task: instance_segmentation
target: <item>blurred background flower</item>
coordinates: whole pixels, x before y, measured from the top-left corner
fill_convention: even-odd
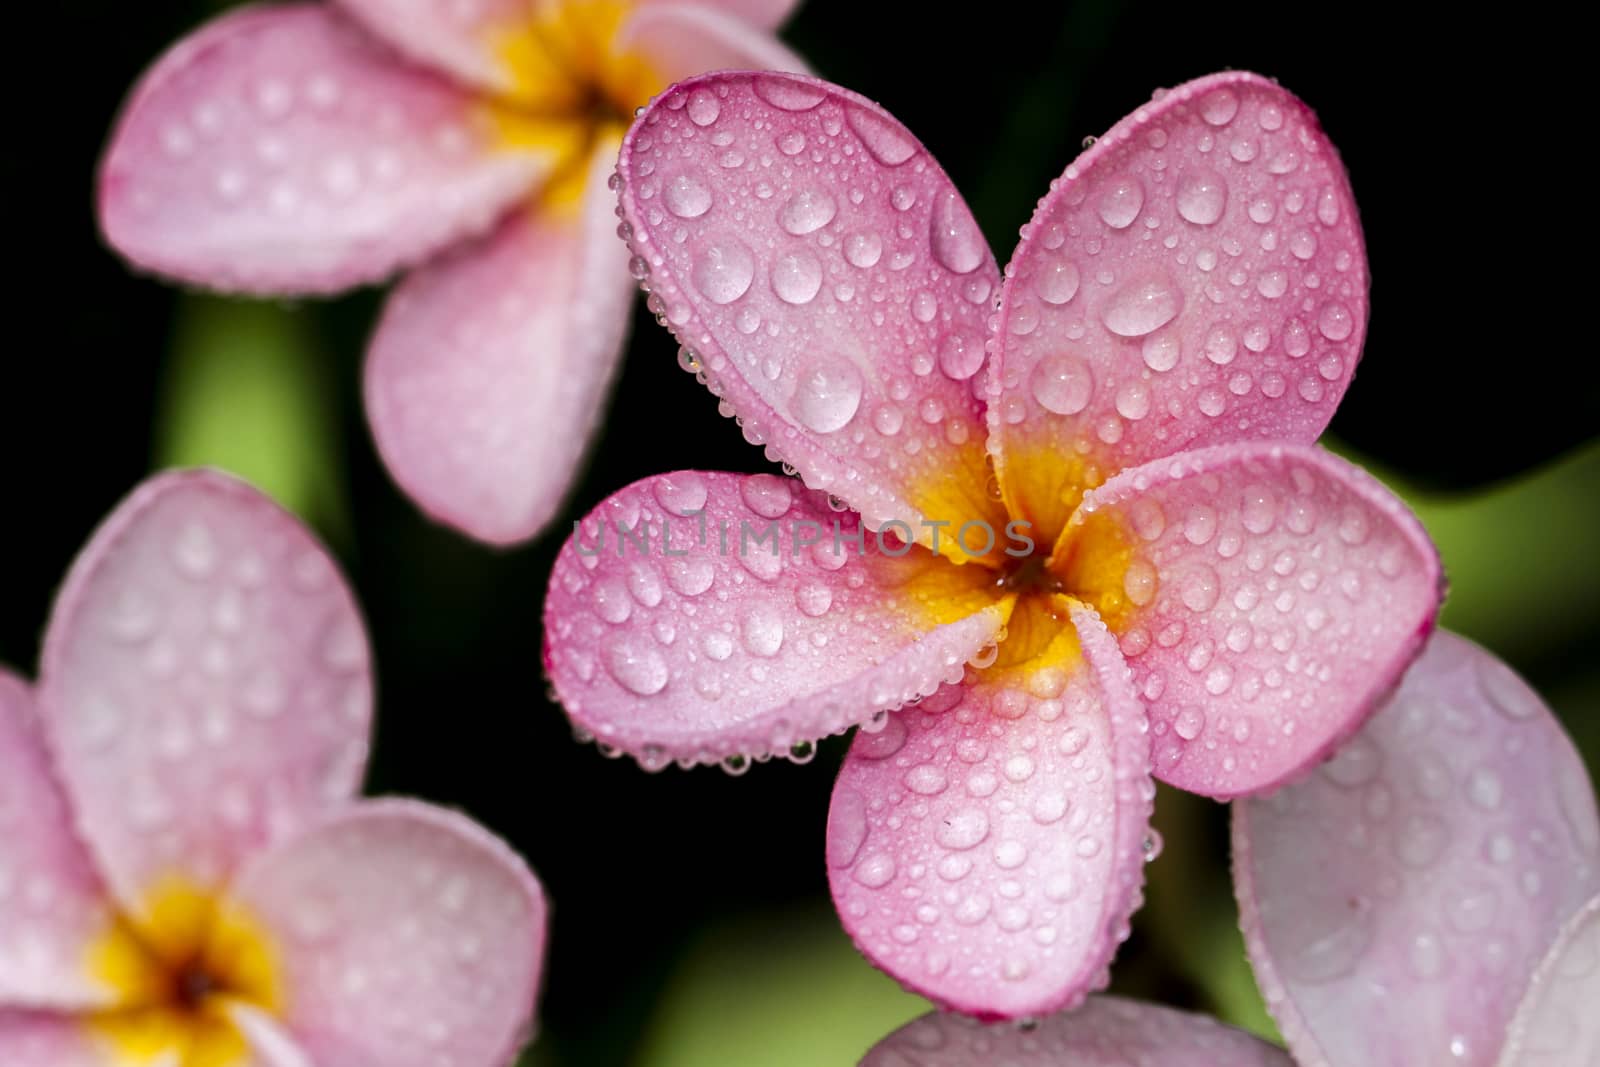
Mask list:
[[[30,670],[55,580],[97,520],[153,466],[215,462],[253,480],[312,522],[340,557],[370,618],[382,708],[369,791],[414,794],[461,807],[514,842],[544,877],[554,908],[542,1030],[528,1064],[827,1064],[852,1062],[878,1037],[926,1009],[855,955],[830,908],[821,858],[826,804],[844,740],[829,741],[811,766],[767,764],[736,780],[710,770],[652,776],[572,742],[563,714],[545,701],[539,654],[540,601],[559,535],[507,554],[477,546],[419,516],[382,470],[361,411],[361,361],[381,295],[369,289],[331,301],[256,304],[188,294],[131,274],[95,237],[93,169],[126,87],[166,44],[225,5],[185,1],[137,6],[94,0],[65,7],[30,5],[12,39],[39,43],[5,65],[14,113],[3,168],[14,256],[29,258],[8,285],[14,333],[0,392],[6,567],[0,599],[0,662]],[[810,0],[782,34],[823,75],[885,103],[943,162],[1002,256],[1040,193],[1081,147],[1158,88],[1231,64],[1275,76],[1315,108],[1350,169],[1373,267],[1373,316],[1360,368],[1327,441],[1405,497],[1439,543],[1453,587],[1442,620],[1516,666],[1562,716],[1594,772],[1600,757],[1600,375],[1591,353],[1580,276],[1557,264],[1583,204],[1561,196],[1572,171],[1506,162],[1541,133],[1521,126],[1560,94],[1531,76],[1565,66],[1548,41],[1520,61],[1514,25],[1497,24],[1492,82],[1469,47],[1416,46],[1347,10],[1191,6],[1180,13],[1095,2],[1017,2],[980,18],[896,5]],[[1226,808],[1165,789],[1156,806],[1167,849],[1148,869],[1150,899],[1114,969],[1114,989],[1269,1029],[1245,962],[1226,873]],[[631,480],[675,468],[762,470],[760,458],[678,363],[666,331],[637,327],[593,461],[555,530]]]

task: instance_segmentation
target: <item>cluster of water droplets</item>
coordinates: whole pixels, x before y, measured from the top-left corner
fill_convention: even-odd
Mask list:
[[[1441,632],[1391,702],[1309,779],[1247,806],[1253,897],[1260,905],[1261,936],[1275,968],[1256,971],[1270,1004],[1290,995],[1337,1062],[1363,1062],[1367,1031],[1347,1025],[1365,1003],[1375,1014],[1400,989],[1404,1010],[1430,1017],[1431,1005],[1472,1003],[1471,1010],[1440,1014],[1454,1021],[1452,1032],[1439,1037],[1418,1026],[1414,1062],[1489,1062],[1532,968],[1549,948],[1561,923],[1600,888],[1600,821],[1582,763],[1536,695],[1501,663]],[[1399,1024],[1378,1028],[1388,1048],[1409,1031]],[[1485,999],[1485,982],[1504,995]]]
[[[997,273],[977,226],[942,172],[902,127],[864,101],[780,75],[721,78],[670,90],[646,112],[620,162],[621,232],[634,251],[631,270],[650,294],[649,306],[685,347],[680,361],[723,399],[722,413],[738,417],[747,439],[801,470],[809,486],[846,498],[874,528],[894,517],[919,523],[915,503],[899,498],[904,486],[938,470],[951,445],[981,447],[984,417],[973,387],[984,360],[984,323],[997,290]]]
[[[58,758],[86,821],[107,827],[100,846],[129,854],[130,862],[182,869],[203,882],[220,874],[244,842],[269,840],[306,811],[349,796],[359,785],[367,754],[371,688],[367,639],[350,595],[321,548],[265,501],[240,500],[237,490],[196,486],[174,491],[137,517],[82,581],[57,641]]]
[[[866,720],[863,729],[886,727],[885,713],[960,677],[965,660],[999,630],[999,614],[990,611],[934,630],[906,613],[913,609],[887,591],[920,564],[881,555],[870,532],[860,541],[858,518],[790,478],[680,471],[638,483],[613,496],[583,522],[557,561],[546,618],[550,669],[556,695],[583,733],[609,755],[632,754],[648,769],[716,762],[733,774],[776,753],[801,763],[813,757],[815,740]]]
[[[485,159],[486,140],[494,135],[494,120],[475,118],[454,90],[398,66],[363,33],[307,10],[213,36],[209,47],[164,65],[162,77],[145,86],[119,132],[106,164],[108,230],[120,246],[206,274],[208,284],[242,288],[264,285],[338,286],[414,260],[451,239],[483,231],[548,168],[547,149],[506,150]],[[292,257],[278,254],[286,227],[299,235]],[[395,201],[406,203],[403,225],[395,224]]]
[[[1122,578],[1122,593],[1139,615],[1119,637],[1140,696],[1151,707],[1154,761],[1159,771],[1201,791],[1228,793],[1290,768],[1324,742],[1342,708],[1326,694],[1366,689],[1431,608],[1434,594],[1422,548],[1397,525],[1399,505],[1368,480],[1350,481],[1321,457],[1265,450],[1254,460],[1212,467],[1201,453],[1186,453],[1089,498],[1088,511],[1110,507],[1136,547]]]
[[[1154,791],[1145,771],[1143,721],[1106,707],[1090,671],[1039,670],[1016,687],[975,692],[952,686],[891,718],[884,732],[857,740],[835,789],[829,821],[828,860],[835,901],[857,944],[884,969],[944,1002],[963,1003],[968,997],[992,1010],[1022,1011],[1075,977],[1087,987],[1127,932],[1126,917],[1138,905],[1142,863],[1160,849],[1144,823]]]
[[[1022,232],[1023,244],[1008,272],[993,350],[1003,356],[989,390],[991,426],[1005,434],[1071,435],[1078,450],[1120,456],[1127,463],[1192,443],[1244,438],[1300,437],[1299,427],[1321,428],[1345,387],[1357,359],[1366,306],[1367,272],[1342,170],[1307,110],[1275,86],[1245,81],[1184,88],[1137,110],[1066,171]],[[1072,419],[1066,431],[1053,415]]]

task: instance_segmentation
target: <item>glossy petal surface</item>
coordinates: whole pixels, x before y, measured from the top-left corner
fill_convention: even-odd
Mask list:
[[[1149,744],[1142,712],[1113,639],[1091,611],[1080,606],[1071,615],[1082,644],[1072,671],[991,677],[979,672],[894,716],[882,734],[858,734],[835,785],[828,825],[828,868],[834,902],[847,929],[867,958],[912,989],[949,1008],[988,1017],[1036,1016],[1075,1004],[1093,987],[1106,983],[1111,955],[1128,932],[1127,919],[1141,900],[1145,841],[1154,789],[1148,774]],[[1070,630],[1057,641],[1076,644]]]
[[[965,204],[942,171],[910,133],[879,107],[837,86],[795,75],[729,73],[692,79],[668,90],[635,122],[621,154],[622,203],[633,246],[648,269],[653,305],[705,368],[710,385],[742,420],[745,437],[798,469],[809,486],[831,492],[860,512],[870,529],[896,518],[908,522],[920,542],[932,540],[921,520],[988,519],[998,531],[1005,519],[985,489],[982,405],[972,388],[982,364],[985,322],[999,278],[992,257]]]
[[[88,854],[75,835],[71,812],[54,776],[34,720],[33,695],[25,683],[0,668],[0,1006],[31,1006],[59,1008],[100,1006],[111,1002],[110,991],[99,987],[85,967],[90,944],[109,929],[114,920],[104,889]],[[0,1022],[0,1051],[5,1048],[4,1025]],[[0,1055],[0,1063],[24,1062]]]
[[[1528,995],[1518,1009],[1500,1067],[1565,1067],[1600,1063],[1600,1019],[1593,1007],[1600,999],[1600,896],[1592,900],[1569,922],[1536,973]]]
[[[431,806],[405,801],[372,801],[353,806],[254,860],[236,884],[235,901],[277,935],[286,996],[284,1022],[316,1063],[355,1067],[435,1067],[446,1062],[468,1067],[497,1067],[510,1061],[530,1033],[545,938],[546,908],[540,887],[517,855],[467,819]]]
[[[1016,252],[1003,295],[989,416],[1002,482],[1013,505],[1043,525],[1057,528],[1073,504],[1033,477],[1041,455],[1086,457],[1099,477],[1185,449],[1240,440],[1313,441],[1327,423],[1355,370],[1367,319],[1368,275],[1359,222],[1342,165],[1308,107],[1276,84],[1251,73],[1232,72],[1203,78],[1166,92],[1128,116],[1073,163],[1041,203]]]
[[[1176,1067],[1294,1067],[1284,1052],[1246,1033],[1226,1027],[1208,1017],[1117,997],[1095,995],[1073,1011],[1054,1014],[1027,1031],[1011,1026],[987,1026],[960,1015],[932,1013],[916,1019],[879,1042],[861,1062],[861,1067],[990,1067],[1001,1062],[1009,1067]]]
[[[565,127],[515,124],[437,75],[405,63],[323,3],[248,6],[209,23],[163,56],[132,91],[101,166],[100,221],[109,243],[139,266],[213,288],[254,292],[322,292],[377,280],[459,238],[485,231],[508,205],[526,193],[572,145]]]
[[[690,471],[644,479],[610,498],[586,518],[558,556],[545,608],[546,669],[569,716],[600,743],[622,749],[655,768],[671,759],[713,761],[730,756],[788,752],[791,746],[843,730],[960,677],[963,662],[993,641],[1005,619],[980,568],[961,568],[903,542],[885,553],[852,513],[831,510],[822,494],[803,489],[794,479]]]
[[[1384,1067],[1428,1063],[1493,1064],[1528,979],[1568,918],[1600,888],[1600,829],[1592,789],[1576,752],[1540,699],[1499,661],[1463,639],[1436,632],[1394,696],[1364,729],[1311,777],[1274,795],[1234,805],[1235,881],[1251,958],[1264,994],[1299,1062],[1306,1067]]]
[[[621,352],[634,293],[606,184],[617,144],[611,139],[595,151],[590,183],[578,212],[516,211],[489,237],[462,247],[411,274],[392,294],[368,356],[365,387],[367,408],[380,451],[395,478],[431,515],[483,540],[504,544],[526,539],[544,527],[558,510],[601,413]]]
[[[1096,601],[1117,632],[1152,720],[1155,774],[1172,785],[1211,796],[1229,797],[1271,787],[1313,764],[1362,723],[1412,659],[1432,626],[1441,594],[1438,555],[1412,513],[1365,472],[1318,448],[1247,444],[1188,452],[1123,473],[1086,496],[1069,532],[1126,558]]]
[[[42,717],[80,828],[112,888],[135,915],[155,882],[175,874],[201,886],[220,884],[243,857],[356,791],[364,771],[371,706],[369,652],[362,621],[350,593],[324,550],[293,517],[246,484],[216,472],[169,473],[147,481],[112,513],[76,560],[56,604],[46,637],[39,696]]]

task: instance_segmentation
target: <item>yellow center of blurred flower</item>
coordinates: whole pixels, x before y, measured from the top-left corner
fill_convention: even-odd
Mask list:
[[[506,96],[487,105],[503,145],[558,150],[563,161],[545,187],[541,200],[555,207],[575,205],[582,193],[589,160],[598,143],[621,140],[636,111],[666,84],[642,56],[628,48],[621,36],[632,5],[624,0],[560,0],[542,5],[529,19],[495,31],[490,45],[514,83]]]
[[[88,1026],[106,1045],[115,1064],[136,1067],[158,1064],[182,1067],[243,1067],[255,1061],[230,1012],[236,1004],[272,1013],[281,1004],[276,953],[264,930],[239,907],[179,879],[167,879],[148,896],[138,920],[121,920],[90,947],[88,965],[91,974],[114,993],[118,1007],[90,1015]]]

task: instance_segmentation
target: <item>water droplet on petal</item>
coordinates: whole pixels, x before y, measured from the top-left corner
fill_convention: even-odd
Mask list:
[[[1114,229],[1125,229],[1137,219],[1144,202],[1144,189],[1138,179],[1131,175],[1123,175],[1107,183],[1097,202],[1097,210],[1101,220]]]
[[[709,187],[695,174],[686,172],[678,175],[668,181],[662,194],[663,202],[671,213],[680,218],[689,219],[697,218],[705,214],[711,206],[712,198]]]
[[[649,696],[661,691],[669,680],[668,668],[660,653],[653,645],[631,635],[623,635],[606,646],[605,664],[609,673],[623,687],[640,696]]]
[[[1043,360],[1035,368],[1030,377],[1030,387],[1035,400],[1047,410],[1057,414],[1070,415],[1080,412],[1087,406],[1093,391],[1092,371],[1084,360],[1072,356],[1058,355]]]
[[[874,157],[886,166],[897,166],[909,160],[916,151],[916,143],[907,132],[891,119],[878,113],[856,105],[847,105],[846,110],[847,121]]]
[[[691,92],[686,110],[689,117],[694,124],[701,127],[710,126],[720,115],[720,104],[715,94],[706,88],[697,88]]]
[[[1225,180],[1214,171],[1202,168],[1186,172],[1179,181],[1176,196],[1178,214],[1187,221],[1197,225],[1210,225],[1216,223],[1224,213],[1228,192]]]
[[[1123,337],[1141,337],[1172,321],[1182,308],[1182,295],[1164,274],[1154,274],[1132,280],[1117,291],[1107,302],[1101,310],[1102,321],[1111,332]]]
[[[788,200],[779,211],[778,218],[780,224],[786,232],[798,236],[810,234],[831,222],[837,213],[837,203],[829,193],[820,189],[807,189],[797,193]]]
[[[936,201],[931,217],[931,243],[934,259],[947,269],[956,274],[966,274],[978,268],[985,260],[987,249],[983,236],[959,195],[952,191],[948,191]]]
[[[695,259],[691,273],[691,279],[697,290],[713,303],[728,304],[742,296],[748,291],[754,276],[755,260],[750,250],[739,240],[729,237],[707,245]]]
[[[780,255],[771,267],[771,281],[774,292],[784,301],[793,305],[803,305],[809,303],[817,294],[821,287],[823,271],[820,261],[810,251],[798,250]]]
[[[795,416],[803,425],[819,433],[833,432],[847,425],[855,415],[860,403],[863,387],[863,377],[853,363],[841,358],[830,359],[818,358],[800,374],[792,404]]]

